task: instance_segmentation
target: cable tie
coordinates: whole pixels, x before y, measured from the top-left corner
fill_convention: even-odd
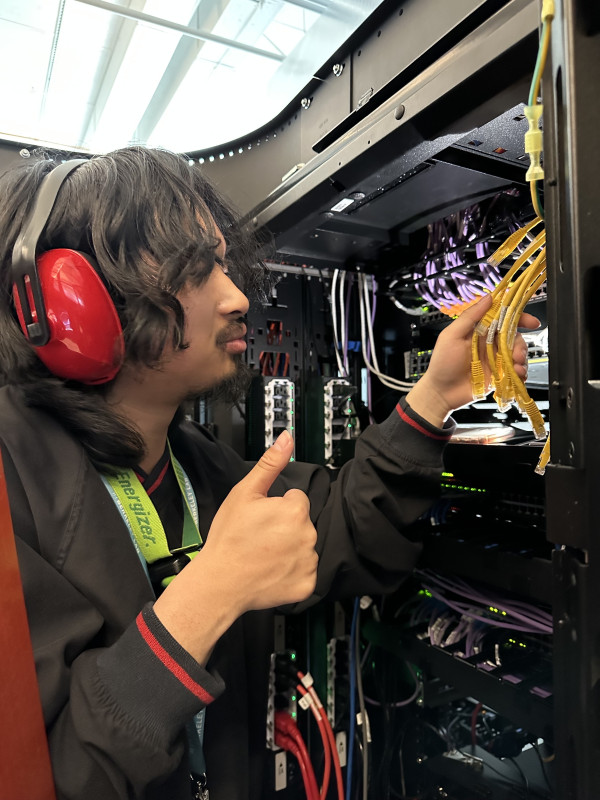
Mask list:
[[[302,684],[305,688],[309,689],[313,686],[314,682],[312,676],[308,671],[307,673],[303,675],[300,679]]]
[[[491,323],[488,330],[486,338],[486,344],[492,344],[498,327],[498,319],[494,318]]]
[[[508,310],[508,306],[502,305],[500,309],[500,312],[498,317],[497,328],[499,330],[501,330]]]
[[[303,696],[298,700],[298,705],[305,711],[309,710],[312,703],[311,698],[310,700],[310,695],[307,694]]]

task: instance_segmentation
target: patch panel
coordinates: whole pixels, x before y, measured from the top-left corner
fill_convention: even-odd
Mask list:
[[[270,447],[283,430],[288,430],[294,439],[294,448],[291,461],[296,458],[296,409],[295,386],[294,382],[288,378],[268,377],[261,376],[253,379],[247,401],[248,417],[251,421],[247,426],[247,454],[249,458],[259,458],[266,449]]]

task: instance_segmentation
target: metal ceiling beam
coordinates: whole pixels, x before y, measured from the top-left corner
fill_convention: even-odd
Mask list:
[[[111,22],[109,37],[105,53],[102,57],[88,100],[88,110],[83,121],[78,141],[81,146],[86,146],[93,135],[101,118],[120,71],[136,27],[135,20],[115,16]],[[131,0],[131,8],[143,7],[145,0]]]
[[[204,41],[208,41],[220,44],[224,46],[253,54],[257,56],[267,58],[281,62],[285,59],[285,56],[222,37],[157,17],[129,8],[102,0],[77,0],[75,1],[104,10],[127,18],[132,19],[162,28],[173,30],[190,37]]]
[[[179,42],[167,67],[142,117],[135,130],[132,138],[132,142],[145,144],[148,140],[199,54],[204,45],[203,41],[182,37]],[[193,24],[198,27],[207,25],[214,6],[212,3],[204,3],[200,0],[190,21],[190,28]]]
[[[160,81],[131,138],[131,142],[145,144],[152,134],[196,59],[200,56],[204,42],[182,36]],[[197,7],[189,22],[190,27],[201,28],[212,28],[219,20],[228,0],[223,0],[220,9],[215,7],[220,5],[212,0],[199,0]],[[259,27],[266,27],[277,12],[277,8],[274,4],[269,12],[270,5],[258,7],[249,16],[254,20],[257,13],[264,19]],[[246,29],[248,21],[247,19],[240,33]]]
[[[324,13],[328,10],[328,6],[324,3],[318,2],[318,0],[284,0],[285,4],[292,5],[321,14]]]
[[[58,7],[55,25],[50,53],[47,68],[42,98],[40,108],[40,118],[43,117],[55,62],[56,51],[61,30],[65,4],[66,0],[60,0]]]

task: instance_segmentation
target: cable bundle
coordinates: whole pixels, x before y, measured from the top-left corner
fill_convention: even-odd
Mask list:
[[[275,744],[294,755],[299,763],[307,800],[320,800],[320,797],[312,764],[304,741],[295,723],[285,711],[275,711]]]
[[[323,744],[325,759],[324,771],[320,794],[320,800],[324,800],[328,792],[332,761],[333,763],[337,789],[338,800],[344,800],[344,792],[340,762],[332,727],[314,687],[311,674],[298,672],[297,677],[301,682],[296,686],[302,697],[298,704],[304,709],[310,709],[317,723]]]
[[[332,765],[336,782],[338,800],[344,800],[344,791],[341,766],[333,729],[313,684],[313,679],[309,672],[305,674],[297,670],[296,665],[290,664],[279,666],[279,678],[290,686],[294,686],[301,696],[298,704],[301,709],[311,711],[317,725],[322,742],[324,754],[324,769],[320,790],[318,787],[312,762],[297,725],[288,712],[282,711],[275,711],[275,744],[293,754],[298,759],[303,779],[307,800],[325,800],[329,787]]]
[[[374,337],[373,327],[375,318],[377,285],[374,278],[369,278],[360,272],[357,277],[361,331],[361,350],[364,362],[370,375],[375,375],[383,385],[396,390],[407,392],[413,387],[414,383],[397,379],[383,373],[379,366]],[[331,300],[334,346],[338,372],[341,377],[347,377],[349,373],[348,352],[349,348],[348,333],[349,308],[353,283],[353,276],[349,276],[343,271],[336,269],[333,274],[331,290]]]
[[[536,439],[546,438],[545,424],[540,412],[514,368],[512,352],[520,317],[526,305],[546,281],[546,230],[541,230],[519,256],[492,293],[492,306],[476,327],[472,340],[471,378],[474,399],[482,399],[489,391],[481,356],[482,351],[490,373],[495,399],[502,412],[514,403],[529,420]],[[529,97],[529,105],[523,110],[531,126],[525,137],[525,150],[530,155],[531,163],[525,179],[529,182],[536,217],[526,225],[513,232],[487,261],[497,267],[511,255],[531,231],[543,222],[543,211],[539,199],[539,182],[543,177],[543,170],[540,164],[542,145],[542,133],[538,126],[543,107],[538,102],[541,78],[548,50],[551,22],[554,15],[553,0],[544,0],[542,11],[542,35]],[[550,455],[548,436],[536,469],[537,474],[543,474]]]
[[[488,250],[488,243],[484,241],[475,241],[480,237],[484,225],[478,227],[475,222],[475,216],[480,207],[476,205],[445,219],[428,225],[429,236],[424,274],[414,271],[415,288],[430,305],[450,316],[454,316],[477,301],[482,294],[493,290],[500,280],[500,275],[495,267],[485,260]],[[477,260],[475,264],[467,262],[464,257],[464,249],[474,246]],[[477,267],[479,274],[473,275]]]
[[[424,587],[431,597],[443,603],[468,620],[476,620],[492,627],[505,628],[531,634],[552,634],[552,616],[550,612],[525,602],[496,595],[487,590],[485,594],[461,579],[444,577],[427,570],[417,570],[416,573],[422,578]]]

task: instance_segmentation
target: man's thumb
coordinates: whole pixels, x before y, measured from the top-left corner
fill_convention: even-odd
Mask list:
[[[242,484],[251,490],[262,495],[266,495],[272,484],[283,469],[289,462],[293,451],[294,441],[289,431],[284,430],[270,448],[268,448],[253,468],[243,480]]]

